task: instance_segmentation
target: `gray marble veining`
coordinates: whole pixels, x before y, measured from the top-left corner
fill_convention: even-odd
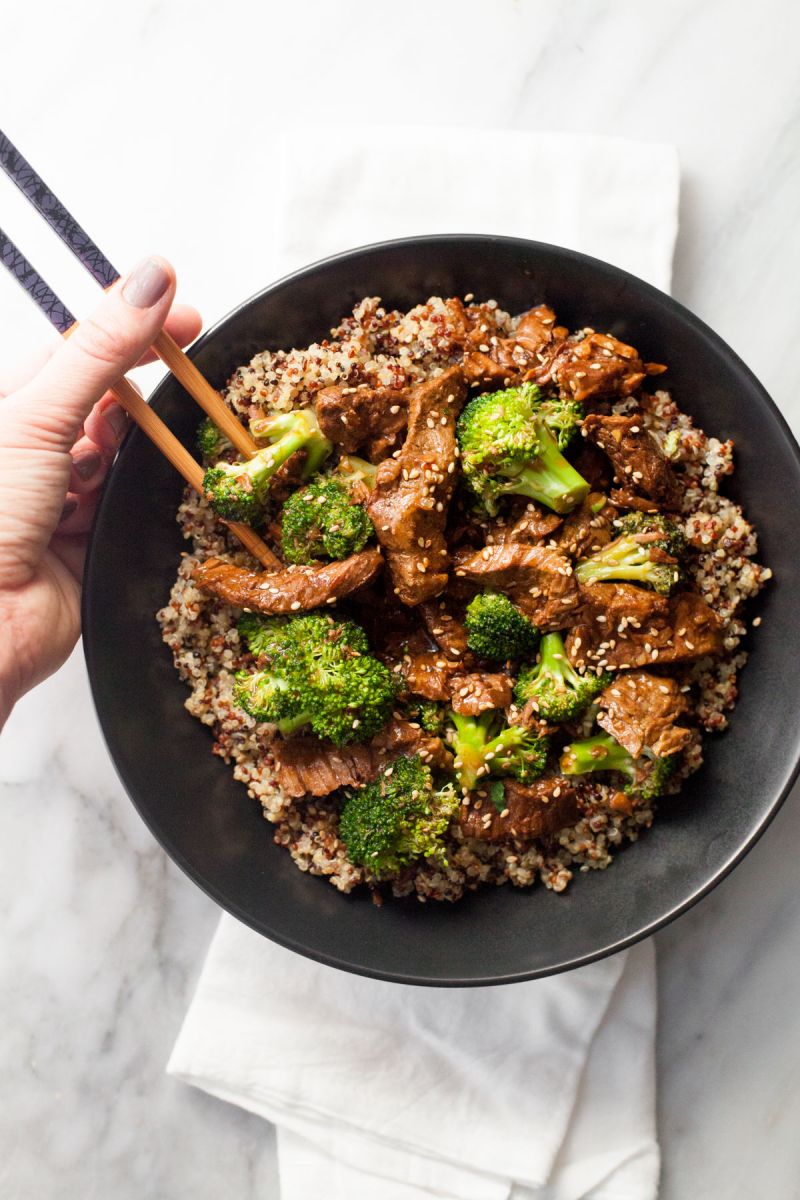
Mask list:
[[[4,19],[4,36],[19,52],[6,58],[0,89],[7,128],[117,262],[160,248],[177,264],[183,292],[213,320],[272,276],[265,231],[274,218],[269,134],[285,124],[330,119],[344,138],[348,121],[576,130],[675,142],[685,175],[673,292],[735,346],[800,431],[794,352],[800,246],[800,92],[797,74],[800,9],[786,0],[665,0],[657,6],[629,0],[422,1],[382,9],[363,0],[297,0],[293,5],[233,3],[203,13],[187,0],[153,0],[112,10],[98,0],[78,0],[69,7],[16,6]],[[218,914],[154,845],[123,793],[101,744],[79,652],[61,674],[22,703],[0,742],[0,913],[0,1065],[0,1195],[16,1200],[50,1197],[277,1200],[274,1135],[263,1122],[167,1080],[162,1071]],[[800,1196],[799,892],[800,806],[794,796],[751,855],[713,895],[658,937],[660,981],[659,1098],[664,1200]],[[4,183],[0,190],[5,225],[69,300],[90,301],[92,289]],[[0,365],[47,334],[5,277],[0,280]]]

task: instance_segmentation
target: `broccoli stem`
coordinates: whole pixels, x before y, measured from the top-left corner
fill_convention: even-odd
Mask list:
[[[252,421],[250,426],[253,436],[258,439],[269,439],[273,444],[259,452],[251,462],[259,460],[264,464],[264,470],[272,474],[293,454],[301,449],[305,449],[307,454],[304,476],[308,477],[316,472],[331,452],[332,444],[321,434],[315,415],[309,410],[297,410]]]
[[[636,778],[635,760],[610,734],[600,734],[582,741],[574,742],[565,747],[561,760],[561,769],[565,775],[580,775],[598,771],[620,771],[632,781]]]
[[[549,674],[562,685],[562,689],[566,691],[568,684],[577,690],[584,686],[585,681],[573,668],[568,658],[562,637],[559,632],[552,632],[544,635],[540,644],[540,674]]]
[[[559,513],[568,513],[589,494],[590,488],[589,484],[562,455],[554,438],[544,421],[536,421],[536,431],[539,442],[539,450],[536,458],[527,465],[504,485],[500,483],[500,490],[529,497]]]
[[[498,718],[497,711],[490,710],[478,716],[465,716],[452,711],[451,718],[456,730],[454,764],[462,790],[473,790],[481,778],[494,769],[502,768],[508,752],[516,748],[526,735],[526,731],[516,726],[505,727],[494,739],[490,736]]]

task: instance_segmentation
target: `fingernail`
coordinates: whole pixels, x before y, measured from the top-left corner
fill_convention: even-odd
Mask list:
[[[73,458],[73,467],[77,475],[81,480],[85,481],[91,478],[99,470],[102,460],[100,453],[96,451],[91,451]]]
[[[170,284],[170,276],[156,259],[149,258],[142,261],[130,274],[122,289],[122,296],[132,306],[143,309],[151,307],[163,296]]]
[[[115,403],[111,403],[102,412],[102,420],[109,428],[115,441],[118,443],[122,438],[127,429],[128,423],[128,419],[124,410]]]
[[[64,504],[61,515],[59,519],[59,523],[63,523],[74,514],[77,509],[78,505],[77,501],[73,499],[68,499]]]

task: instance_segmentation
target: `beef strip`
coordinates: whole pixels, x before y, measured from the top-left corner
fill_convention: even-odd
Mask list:
[[[585,557],[602,548],[617,536],[613,523],[618,514],[618,510],[608,502],[603,494],[593,492],[588,495],[581,504],[567,516],[554,539],[557,549],[562,553],[577,558]]]
[[[449,597],[440,597],[434,600],[424,601],[417,609],[429,634],[436,642],[445,656],[456,658],[463,662],[471,658],[467,640],[467,632],[460,615],[456,615],[448,601]]]
[[[421,759],[435,766],[444,766],[446,753],[440,739],[432,737],[405,721],[393,719],[383,731],[368,743],[356,743],[340,748],[314,737],[302,737],[276,740],[272,748],[278,785],[287,796],[296,799],[306,795],[325,796],[341,787],[358,787],[375,779],[383,768],[400,755],[420,754]]]
[[[562,629],[571,624],[581,603],[580,592],[569,560],[558,552],[540,545],[527,545],[523,543],[509,543],[498,546],[488,546],[479,551],[458,551],[453,560],[456,575],[480,586],[495,589],[504,593],[543,631]]]
[[[387,389],[378,390],[365,386],[355,388],[336,385],[321,389],[315,399],[315,411],[323,434],[345,453],[352,454],[366,446],[371,461],[380,461],[395,448],[408,416],[408,393]]]
[[[466,385],[461,367],[452,367],[439,376],[413,389],[410,395],[408,433],[398,457],[385,460],[378,468],[374,487],[367,504],[367,510],[374,524],[378,540],[385,550],[394,592],[404,604],[414,606],[441,593],[447,585],[449,557],[444,535],[448,507],[456,478],[456,457],[455,422],[466,395]]]
[[[464,836],[489,841],[499,841],[509,838],[531,839],[551,836],[560,830],[576,823],[581,814],[580,789],[575,783],[562,776],[551,776],[526,785],[510,780],[504,780],[505,816],[498,811],[488,796],[473,798],[461,808],[460,823]]]
[[[488,710],[505,710],[512,702],[512,681],[509,675],[499,672],[497,673],[481,673],[454,675],[450,681],[451,690],[450,703],[453,710],[461,715],[474,716]]]
[[[556,383],[562,396],[586,403],[599,397],[631,395],[637,391],[647,376],[663,372],[666,368],[659,364],[643,362],[635,349],[610,335],[590,331],[584,338],[555,344],[555,349],[531,377],[541,385]]]
[[[546,305],[540,305],[520,315],[514,335],[516,342],[539,362],[543,362],[554,346],[559,346],[567,339],[568,331],[565,327],[557,325],[554,311]]]
[[[494,310],[485,305],[473,306],[467,309],[456,297],[447,302],[454,342],[462,351],[462,366],[467,383],[473,388],[500,388],[510,383],[519,376],[521,368],[528,363],[530,356],[511,339],[501,336]]]
[[[451,694],[451,681],[453,676],[463,672],[463,665],[458,661],[447,659],[441,650],[425,652],[405,654],[401,662],[401,673],[408,689],[412,694],[434,701],[448,701]]]
[[[195,568],[192,576],[198,587],[232,605],[267,614],[292,613],[312,610],[337,601],[355,592],[370,582],[382,568],[382,557],[378,549],[369,549],[343,560],[315,566],[292,566],[273,572],[255,572],[214,557],[207,559]]]
[[[535,544],[546,539],[561,526],[563,518],[554,513],[547,511],[531,500],[523,506],[523,510],[519,516],[509,522],[508,518],[500,518],[489,527],[486,534],[486,543],[492,545],[502,545],[513,542],[518,542]]]
[[[581,618],[570,632],[566,642],[568,656],[575,666],[601,665],[615,671],[669,663],[686,662],[721,653],[723,648],[720,620],[700,596],[690,592],[681,592],[668,600],[654,592],[626,583],[595,583],[581,589],[582,604]]]
[[[643,424],[643,414],[603,416],[597,413],[586,416],[581,432],[607,454],[625,490],[641,494],[664,508],[675,511],[680,509],[682,496],[680,487],[671,466]]]
[[[597,701],[600,711],[596,722],[610,734],[634,757],[639,757],[646,747],[659,757],[663,757],[679,752],[692,738],[691,730],[675,724],[687,708],[687,703],[675,679],[652,675],[642,670],[619,675],[600,695]]]
[[[613,472],[608,457],[593,443],[581,438],[576,438],[569,450],[567,456],[580,475],[590,484],[592,491],[607,493],[612,482]]]
[[[645,513],[656,513],[660,511],[659,506],[655,501],[639,496],[624,488],[613,488],[610,493],[610,501],[619,508],[633,510]]]

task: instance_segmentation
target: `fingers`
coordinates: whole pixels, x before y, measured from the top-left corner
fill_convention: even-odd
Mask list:
[[[84,534],[90,530],[99,498],[99,491],[95,489],[89,493],[81,495],[73,493],[67,493],[61,515],[56,528],[56,535],[71,537]]]
[[[93,409],[84,423],[84,435],[77,440],[71,451],[72,462],[69,485],[69,491],[78,495],[87,494],[99,486],[103,481],[128,428],[129,422],[127,415],[112,396],[108,393]]]
[[[0,364],[0,399],[27,384],[61,346],[61,339],[55,339],[18,362],[8,365]],[[176,303],[169,312],[164,327],[178,344],[183,347],[195,340],[202,328],[202,319],[197,310],[190,306]],[[136,365],[144,365],[155,361],[157,357],[152,350],[148,349]]]
[[[140,360],[164,324],[175,294],[174,269],[162,258],[149,258],[140,263],[129,276],[109,291],[93,316],[82,322],[33,379],[17,393],[25,408],[27,416],[27,434],[32,448],[69,451],[90,411],[112,384]]]
[[[165,329],[179,345],[183,347],[195,340],[202,328],[202,318],[198,311],[191,306],[180,304],[175,304],[170,311],[164,326]],[[139,361],[137,365],[143,365],[155,361],[158,357],[149,349]]]

